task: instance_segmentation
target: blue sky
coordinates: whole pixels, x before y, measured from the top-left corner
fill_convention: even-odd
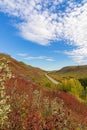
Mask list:
[[[5,0],[1,0],[0,3],[0,52],[9,54],[13,57],[20,61],[23,61],[28,64],[34,66],[39,67],[46,70],[55,70],[64,67],[64,66],[75,65],[87,64],[87,0],[34,0]]]

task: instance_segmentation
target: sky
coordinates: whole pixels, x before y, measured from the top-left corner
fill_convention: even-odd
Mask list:
[[[87,64],[87,0],[0,0],[0,53],[3,53],[11,55],[11,56],[19,61],[22,61],[32,66],[38,67],[43,69],[46,70],[57,70],[65,66],[78,65],[80,65]]]

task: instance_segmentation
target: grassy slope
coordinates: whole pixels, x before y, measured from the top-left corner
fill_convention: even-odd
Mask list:
[[[30,81],[36,84],[37,85],[43,86],[44,87],[48,87],[48,85],[49,83],[51,88],[52,86],[54,89],[55,85],[46,78],[45,74],[46,72],[38,68],[30,66],[31,65],[26,65],[25,63],[16,61],[16,60],[12,58],[8,55],[4,54],[0,54],[0,59],[3,57],[7,58],[9,62],[9,65],[12,71],[15,76],[15,77],[19,77],[27,81]]]

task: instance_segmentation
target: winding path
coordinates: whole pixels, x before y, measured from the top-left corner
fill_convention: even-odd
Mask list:
[[[55,80],[46,74],[44,75],[52,82],[57,85],[58,83],[59,85],[59,82]]]

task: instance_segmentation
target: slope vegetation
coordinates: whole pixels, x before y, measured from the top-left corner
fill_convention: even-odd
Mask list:
[[[87,130],[87,106],[77,100],[75,97],[68,93],[54,89],[53,84],[51,84],[52,86],[49,85],[50,81],[46,78],[44,74],[45,72],[38,68],[35,68],[27,65],[23,63],[17,61],[7,55],[1,54],[0,57],[0,130],[51,130],[78,130],[82,129],[83,130]]]
[[[14,59],[10,56],[5,54],[0,54],[0,59],[4,57],[8,60],[8,63],[10,68],[12,72],[14,77],[19,79],[20,78],[24,80],[33,82],[33,84],[38,85],[44,87],[55,87],[55,86],[52,82],[47,79],[45,75],[45,71],[44,71],[39,68],[33,67],[22,62],[19,62]]]

